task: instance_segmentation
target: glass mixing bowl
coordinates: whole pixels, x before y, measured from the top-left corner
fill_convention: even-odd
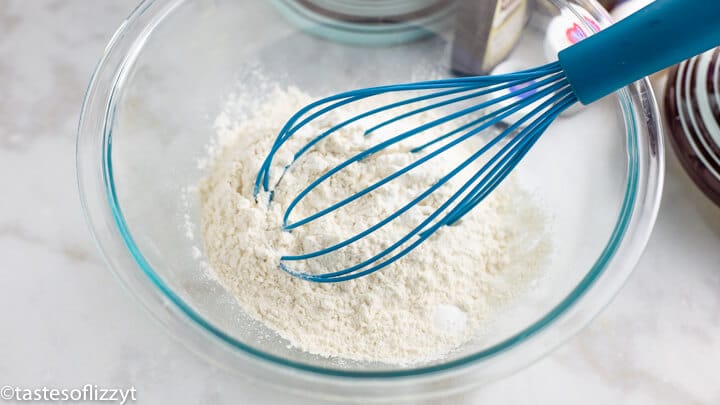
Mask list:
[[[314,32],[286,17],[273,2],[226,0],[146,0],[136,8],[112,38],[90,83],[80,121],[77,147],[78,183],[87,220],[106,262],[127,289],[192,350],[221,366],[263,382],[305,394],[338,398],[386,399],[439,395],[480,385],[525,366],[550,351],[590,321],[621,287],[642,253],[656,216],[662,184],[664,155],[655,100],[647,81],[640,81],[599,102],[558,119],[517,169],[518,178],[541,198],[553,220],[556,252],[545,276],[504,313],[483,341],[469,343],[438,361],[409,366],[353,362],[315,356],[288,346],[287,342],[245,314],[228,292],[210,275],[204,260],[198,225],[198,203],[191,190],[206,173],[199,163],[215,135],[213,122],[232,92],[241,101],[265,97],[269,83],[294,85],[317,97],[356,87],[447,76],[450,33],[433,24],[425,34],[392,46],[357,46],[357,40],[332,41],[332,31]],[[543,43],[550,16],[569,6],[565,0],[544,0],[545,7],[534,9],[511,58],[535,65],[547,63]],[[592,0],[576,0],[602,25],[609,24],[609,16]],[[577,24],[592,30],[585,20],[577,19]]]

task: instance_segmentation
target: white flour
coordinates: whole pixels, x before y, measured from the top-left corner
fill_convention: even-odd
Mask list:
[[[293,278],[278,267],[281,254],[307,252],[334,244],[379,221],[429,186],[440,176],[450,171],[469,151],[446,154],[436,165],[415,170],[338,212],[289,233],[280,231],[283,210],[302,187],[354,152],[366,149],[376,141],[363,135],[364,126],[347,127],[320,144],[286,174],[269,207],[265,198],[256,203],[252,193],[257,170],[286,118],[312,99],[294,90],[277,91],[247,119],[239,120],[232,106],[216,120],[220,142],[210,165],[209,175],[200,186],[202,229],[206,255],[219,280],[235,295],[243,309],[297,347],[314,354],[351,359],[405,364],[435,359],[482,333],[489,317],[502,308],[537,275],[549,255],[549,242],[542,213],[532,204],[532,198],[510,179],[455,226],[443,228],[410,254],[384,269],[364,278],[336,284],[319,284]],[[406,148],[396,147],[351,166],[307,198],[292,217],[296,219],[313,213],[348,194],[403,167],[415,158]],[[431,199],[350,250],[294,267],[315,272],[329,272],[363,260],[395,240],[452,194],[453,188],[441,188]],[[278,157],[279,166],[288,162],[296,148],[308,140],[299,133],[297,142]],[[404,125],[414,127],[432,118],[425,114],[406,119]],[[332,119],[314,124],[316,132],[338,120]]]

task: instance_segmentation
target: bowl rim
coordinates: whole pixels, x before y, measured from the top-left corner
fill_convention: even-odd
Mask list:
[[[582,326],[571,328],[559,338],[552,339],[551,347],[545,349],[536,358],[547,353],[590,321],[612,298],[630,274],[647,242],[659,210],[660,196],[663,186],[664,158],[661,125],[657,106],[647,78],[617,92],[627,130],[628,164],[628,179],[620,215],[608,242],[593,266],[574,289],[548,313],[518,333],[484,350],[447,362],[398,370],[369,370],[357,371],[322,367],[270,354],[235,339],[205,319],[173,291],[151,267],[134,241],[125,221],[115,188],[112,166],[112,133],[117,89],[121,86],[132,60],[157,25],[179,5],[188,0],[143,0],[123,23],[109,42],[88,86],[81,111],[76,148],[78,186],[86,220],[96,243],[108,266],[127,289],[136,294],[138,278],[128,279],[110,254],[103,232],[118,233],[126,249],[125,254],[131,257],[144,276],[162,296],[159,300],[172,303],[174,316],[182,316],[184,321],[202,329],[201,333],[214,338],[250,356],[273,365],[320,375],[358,379],[379,379],[428,375],[480,364],[524,343],[528,342],[573,310],[577,310],[577,304],[605,274],[610,264],[616,262],[627,266],[614,290],[603,295],[607,298],[602,304],[586,311]],[[606,23],[611,19],[594,0],[577,0],[591,12],[606,17]],[[99,225],[98,212],[109,210],[114,221],[115,230]],[[640,139],[637,128],[639,124],[649,124],[650,140]],[[162,314],[146,299],[140,299],[155,317],[167,317],[167,311]],[[139,21],[141,17],[148,23],[138,33],[132,34],[128,28]],[[102,176],[103,196],[90,196],[100,191],[91,176]],[[641,156],[638,145],[650,141],[650,156]],[[97,167],[100,152],[100,174],[88,170],[87,165]],[[625,245],[624,259],[618,260],[618,251]],[[105,201],[106,207],[97,207],[94,200]],[[565,0],[551,0],[552,2],[565,4]],[[93,154],[90,164],[86,157]],[[93,150],[89,149],[88,142],[92,142]],[[99,141],[102,150],[96,149]]]

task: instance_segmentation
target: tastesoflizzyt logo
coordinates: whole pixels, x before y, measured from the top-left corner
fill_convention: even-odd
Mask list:
[[[137,400],[135,387],[125,388],[106,388],[90,384],[86,384],[79,388],[58,388],[48,387],[28,388],[16,386],[6,385],[0,388],[0,400],[19,402],[47,401],[71,401],[94,402],[111,402],[123,405],[129,402],[133,402]]]

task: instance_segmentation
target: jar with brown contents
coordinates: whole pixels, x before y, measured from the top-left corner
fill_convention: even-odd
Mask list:
[[[720,47],[685,61],[671,69],[669,75],[665,95],[665,114],[669,125],[671,142],[680,161],[685,170],[702,191],[720,207]]]

